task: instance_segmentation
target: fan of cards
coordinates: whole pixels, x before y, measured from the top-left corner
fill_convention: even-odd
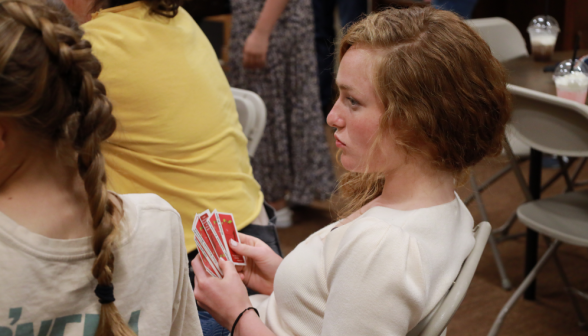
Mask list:
[[[246,266],[246,261],[244,256],[238,254],[231,249],[229,243],[232,238],[235,241],[240,242],[234,219],[232,214],[206,210],[200,214],[196,214],[193,224],[192,230],[194,233],[194,238],[206,270],[211,276],[222,278],[223,275],[218,263],[219,258],[224,258],[228,261],[232,261],[234,265]]]

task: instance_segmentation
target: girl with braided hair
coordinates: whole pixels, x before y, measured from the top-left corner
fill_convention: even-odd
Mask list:
[[[99,146],[115,132],[116,122],[103,84],[97,79],[102,67],[93,55],[90,43],[82,38],[83,33],[65,6],[58,0],[0,0],[0,267],[1,271],[0,335],[33,335],[34,330],[43,335],[83,335],[117,336],[144,335],[201,335],[201,330],[191,290],[180,216],[167,202],[155,195],[118,195],[107,191],[104,160]]]

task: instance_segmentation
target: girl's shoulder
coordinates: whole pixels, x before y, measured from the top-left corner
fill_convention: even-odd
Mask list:
[[[143,239],[150,242],[176,240],[177,236],[183,238],[183,229],[180,215],[169,203],[159,196],[154,194],[116,194],[122,200],[123,206],[123,219],[121,222],[122,235],[121,236],[121,245],[125,244],[130,240],[134,241]]]
[[[462,201],[456,195],[455,199],[449,202],[429,207],[410,210],[399,210],[383,206],[376,206],[367,210],[356,218],[345,225],[350,225],[356,227],[360,230],[364,229],[368,230],[373,228],[368,225],[376,223],[385,224],[398,227],[409,232],[412,231],[419,232],[421,227],[426,227],[428,231],[456,226],[473,226],[473,219],[469,211]]]
[[[325,240],[325,254],[328,264],[338,256],[344,255],[344,250],[353,249],[354,253],[370,255],[381,253],[383,257],[393,254],[415,253],[426,260],[433,259],[442,252],[449,250],[456,244],[465,246],[464,253],[473,243],[473,218],[461,200],[456,198],[454,201],[436,206],[408,211],[398,210],[380,206],[371,208],[355,219],[329,232]]]

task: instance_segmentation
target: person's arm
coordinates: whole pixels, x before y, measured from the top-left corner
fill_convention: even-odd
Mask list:
[[[283,12],[289,0],[266,0],[255,27],[251,34],[248,37],[245,42],[243,53],[243,63],[245,68],[261,68],[265,67],[270,36],[276,23]]]
[[[187,255],[184,248],[184,256],[181,260],[182,268],[180,274],[174,306],[173,319],[169,336],[177,336],[186,335],[197,336],[202,335],[202,330],[199,321],[197,308],[194,300],[192,297],[192,288],[189,277],[189,276]],[[184,245],[183,235],[178,243]]]
[[[261,34],[263,34],[269,37],[276,23],[283,12],[289,0],[266,0],[254,30],[255,31]]]
[[[183,226],[179,214],[173,217],[177,220],[173,226],[173,234],[174,240],[172,246],[174,247],[173,260],[174,268],[177,270],[173,272],[176,283],[175,288],[175,295],[172,314],[172,322],[169,336],[176,336],[186,335],[197,336],[202,336],[202,331],[198,316],[196,304],[192,297],[192,287],[190,282],[187,252],[185,247]]]
[[[403,336],[420,320],[425,305],[427,293],[418,244],[404,230],[378,219],[367,218],[348,228],[338,247],[337,252],[331,264],[327,266],[327,285],[329,289],[321,335],[325,336],[366,335],[388,335]]]

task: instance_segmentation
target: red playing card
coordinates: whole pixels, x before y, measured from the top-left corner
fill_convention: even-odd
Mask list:
[[[201,231],[207,239],[208,238],[204,232],[202,225],[203,224],[199,224],[199,216],[197,213],[193,222],[192,230],[194,234],[194,239],[197,245],[199,253],[202,257],[203,263],[207,272],[211,275],[216,277],[221,278],[222,273],[216,259],[212,257],[212,254],[207,247],[202,236]]]
[[[224,232],[222,228],[221,221],[216,210],[214,210],[208,219],[213,226],[215,230],[215,231],[219,237],[222,244],[223,249],[228,260],[232,262],[231,254],[229,253],[229,249],[228,242],[224,234]]]
[[[214,276],[218,278],[222,278],[220,274],[216,273],[218,272],[215,267],[211,264],[209,259],[201,252],[199,257],[201,259],[206,271],[212,276]]]
[[[218,215],[222,228],[224,236],[227,242],[227,246],[232,260],[235,265],[246,265],[246,261],[245,257],[239,254],[232,250],[229,243],[232,238],[235,241],[240,242],[237,229],[235,223],[232,213],[220,213],[219,211]]]
[[[211,266],[211,270],[217,277],[221,278],[223,272],[221,271],[217,261],[212,253],[205,244],[203,238],[199,232],[195,232],[195,240],[198,246],[199,253],[203,258],[207,260],[209,265]]]
[[[210,214],[208,210],[197,216],[197,220],[195,220],[195,227],[196,231],[201,237],[206,249],[210,252],[216,262],[224,253],[217,254],[218,250],[214,248],[214,239],[211,240],[209,236],[206,231],[206,227],[205,227],[208,223],[208,218]]]
[[[210,243],[210,249],[215,255],[217,259],[223,258],[227,259],[223,245],[224,245],[216,231],[218,231],[218,227],[215,232],[215,230],[209,219],[210,215],[208,212],[207,216],[200,215],[200,218],[205,232],[209,239]]]

